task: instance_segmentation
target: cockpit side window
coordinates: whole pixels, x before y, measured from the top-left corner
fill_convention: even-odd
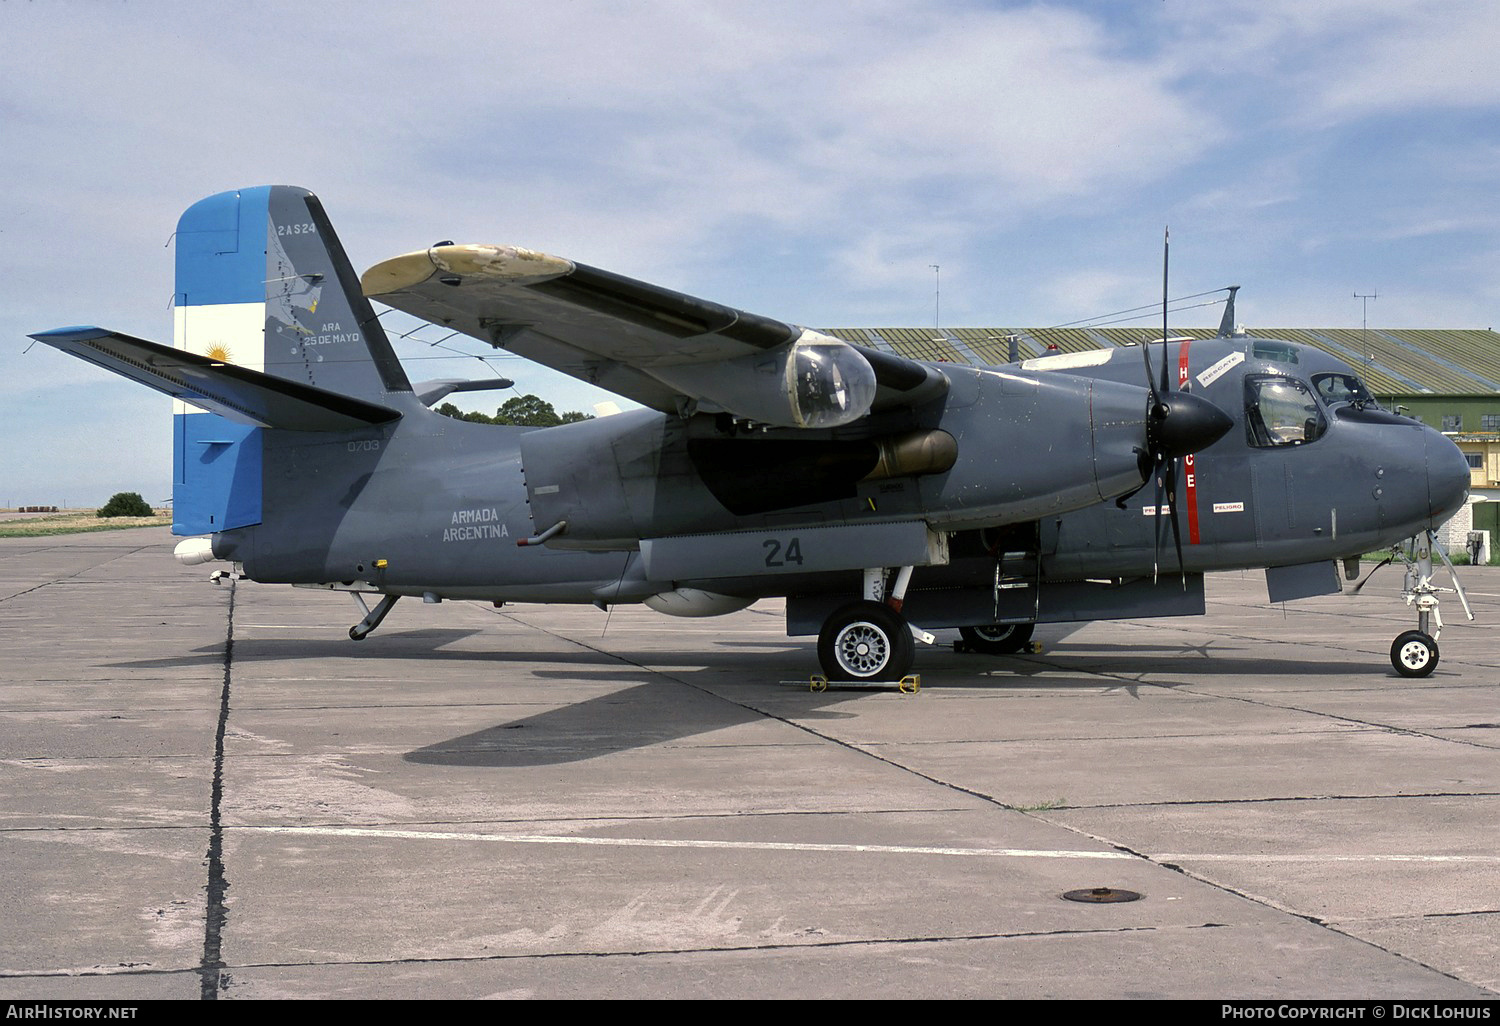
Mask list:
[[[1252,447],[1273,447],[1301,445],[1315,441],[1326,431],[1327,421],[1309,387],[1299,380],[1276,376],[1252,376],[1245,379],[1246,421],[1248,441]]]
[[[1294,344],[1278,342],[1274,340],[1265,340],[1257,339],[1252,342],[1250,354],[1252,358],[1280,362],[1295,365],[1299,362],[1298,349]]]
[[[1318,394],[1329,407],[1349,403],[1364,408],[1380,409],[1379,405],[1362,381],[1356,375],[1341,373],[1326,373],[1313,376],[1313,384]]]

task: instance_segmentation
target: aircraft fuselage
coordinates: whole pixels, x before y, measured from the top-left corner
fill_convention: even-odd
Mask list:
[[[784,463],[776,432],[730,431],[710,415],[684,419],[644,410],[545,430],[478,425],[434,415],[417,403],[395,424],[346,435],[276,431],[265,436],[264,521],[216,536],[215,554],[238,562],[256,580],[485,601],[631,602],[687,588],[748,600],[773,595],[796,596],[789,628],[799,633],[859,584],[851,560],[893,566],[896,558],[882,551],[841,553],[838,565],[820,563],[826,549],[885,543],[859,529],[922,522],[954,543],[915,571],[910,616],[928,627],[1026,617],[1026,605],[994,605],[995,564],[1008,553],[1029,555],[1037,584],[1137,579],[1124,608],[1139,609],[1140,579],[1166,574],[1326,563],[1393,544],[1447,519],[1467,494],[1468,467],[1452,442],[1431,429],[1348,396],[1360,387],[1352,369],[1321,352],[1281,342],[1230,338],[1167,345],[1174,381],[1232,415],[1236,425],[1214,445],[1186,458],[1176,486],[1182,567],[1166,516],[1170,499],[1150,480],[1126,500],[1113,501],[1137,481],[1141,363],[1137,349],[1046,359],[994,370],[942,366],[953,383],[947,396],[914,413],[872,418],[860,431],[827,431],[811,451],[804,431],[795,458],[815,461],[821,495],[806,494],[799,465]],[[877,440],[926,435],[948,436],[957,452],[911,474],[869,472]],[[705,538],[703,551],[745,550],[713,574],[652,574],[653,542],[686,536]],[[1035,617],[1064,619],[1113,607],[1071,600]],[[545,545],[516,545],[559,522],[568,525]],[[1064,494],[1053,481],[1088,481],[1092,495]],[[1085,407],[1091,415],[1064,423],[1055,411]]]

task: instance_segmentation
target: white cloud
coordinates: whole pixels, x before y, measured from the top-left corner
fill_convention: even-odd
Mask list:
[[[1326,124],[1353,117],[1443,107],[1459,109],[1487,107],[1500,100],[1500,77],[1493,73],[1494,55],[1500,47],[1500,26],[1491,0],[1386,0],[1378,5],[1362,0],[1226,0],[1211,5],[1177,4],[1162,8],[1162,30],[1173,34],[1172,58],[1187,73],[1220,86],[1238,79],[1289,117]]]
[[[856,6],[775,2],[515,2],[426,5],[255,3],[239,18],[204,4],[0,4],[9,57],[0,70],[1,286],[0,386],[30,426],[56,416],[39,391],[102,381],[102,372],[51,353],[19,357],[25,332],[85,320],[160,339],[167,334],[173,251],[163,248],[181,209],[203,194],[270,181],[318,190],[359,267],[440,239],[525,244],[775,316],[821,325],[928,323],[934,262],[943,266],[944,324],[1057,322],[1151,300],[1162,223],[1173,224],[1175,281],[1246,284],[1248,308],[1274,311],[1263,322],[1344,323],[1349,279],[1380,280],[1417,324],[1460,325],[1494,321],[1493,208],[1500,141],[1481,115],[1500,99],[1500,77],[1487,73],[1500,41],[1490,3],[1263,0],[1135,5],[866,2]]]
[[[1044,300],[1059,310],[1076,310],[1081,315],[1099,315],[1118,310],[1127,310],[1141,304],[1143,291],[1151,284],[1144,274],[1131,275],[1109,270],[1081,269],[1051,277],[1042,291]],[[1153,268],[1158,271],[1156,300],[1158,311],[1160,306],[1159,269]],[[1159,313],[1153,315],[1159,323]]]

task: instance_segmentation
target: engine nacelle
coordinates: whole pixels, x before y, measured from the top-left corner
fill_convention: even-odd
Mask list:
[[[832,428],[850,423],[867,414],[875,397],[877,385],[873,367],[855,348],[838,339],[805,329],[797,339],[783,346],[731,360],[705,364],[674,364],[647,368],[651,375],[671,387],[700,397],[698,408],[705,412],[725,412],[740,418],[774,426],[801,428]]]

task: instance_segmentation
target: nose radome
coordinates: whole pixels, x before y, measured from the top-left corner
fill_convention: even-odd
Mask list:
[[[1426,458],[1430,515],[1434,528],[1450,518],[1467,499],[1471,482],[1471,473],[1466,457],[1450,439],[1429,428],[1426,433]]]

